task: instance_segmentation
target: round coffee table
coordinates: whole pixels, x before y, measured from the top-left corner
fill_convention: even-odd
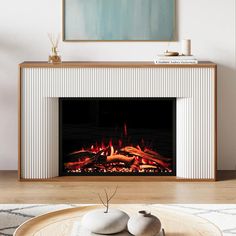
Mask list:
[[[141,205],[113,205],[110,207],[118,208],[130,214],[136,214],[140,210],[149,210],[152,214],[157,216],[161,220],[163,228],[165,229],[166,236],[222,236],[221,231],[213,224],[203,218],[184,213],[171,210],[163,206],[159,206],[149,205],[145,206]],[[57,211],[46,214],[39,216],[27,221],[17,228],[13,236],[54,236],[52,235],[61,236],[70,236],[74,223],[81,220],[82,217],[85,213],[94,209],[101,208],[101,206],[85,206],[83,207],[71,208]]]

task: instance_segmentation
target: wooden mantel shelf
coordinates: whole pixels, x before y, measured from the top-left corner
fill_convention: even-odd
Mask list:
[[[108,67],[113,68],[118,67],[116,68],[123,67],[131,67],[131,68],[135,67],[139,68],[146,67],[144,68],[163,67],[191,67],[198,68],[207,67],[216,68],[216,64],[212,62],[208,61],[201,61],[197,64],[154,64],[154,62],[138,62],[126,61],[120,62],[116,61],[112,62],[102,61],[95,61],[91,62],[85,61],[66,61],[59,64],[51,64],[44,61],[38,62],[32,62],[34,61],[28,62],[27,61],[20,64],[20,68],[47,68],[47,67],[51,68],[80,67]]]

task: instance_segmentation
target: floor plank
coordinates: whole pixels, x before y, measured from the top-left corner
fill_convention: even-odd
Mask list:
[[[236,203],[236,171],[222,171],[218,173],[218,177],[219,181],[215,182],[163,182],[159,181],[141,182],[103,182],[87,182],[74,182],[76,181],[68,182],[58,181],[48,182],[19,182],[17,179],[17,171],[0,171],[0,203],[42,203],[46,204],[65,203],[89,204],[100,203],[97,194],[105,188],[112,189],[118,186],[118,192],[112,203],[120,204],[127,203],[125,204],[152,203],[220,203]]]

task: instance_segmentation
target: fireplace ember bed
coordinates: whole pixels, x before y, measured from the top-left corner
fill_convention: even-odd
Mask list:
[[[137,175],[148,176],[152,175],[163,176],[176,176],[176,111],[176,98],[70,98],[60,98],[59,102],[60,122],[59,120],[60,151],[59,170],[60,176],[73,175]]]

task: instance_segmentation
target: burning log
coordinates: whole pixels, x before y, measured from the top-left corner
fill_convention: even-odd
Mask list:
[[[140,162],[139,158],[135,157],[134,163],[132,164],[130,168],[132,172],[133,171],[136,172],[140,171]]]
[[[157,166],[151,165],[140,165],[140,169],[157,169]]]
[[[83,167],[88,165],[88,164],[92,163],[91,159],[89,158],[85,158],[85,159],[80,161],[74,162],[68,162],[64,164],[65,167],[70,169],[74,167],[72,166],[79,166],[80,168],[84,168]]]
[[[133,162],[135,158],[136,157],[128,157],[124,155],[118,154],[114,155],[112,155],[107,157],[107,161],[108,163],[115,162],[123,162],[128,164],[129,163]]]
[[[68,162],[79,161],[82,159],[87,158],[93,158],[96,153],[95,153],[88,151],[77,151],[79,152],[74,152],[69,154],[68,157]]]
[[[169,164],[165,162],[160,159],[159,160],[159,156],[154,156],[148,153],[144,152],[143,151],[131,146],[127,146],[123,148],[120,150],[130,154],[138,156],[157,163],[165,168],[169,166]]]
[[[94,154],[93,152],[85,151],[80,151],[72,153],[71,155],[74,155],[74,160],[76,157],[78,161],[72,161],[65,163],[65,167],[67,168],[71,168],[73,166],[80,166],[78,167],[83,168],[88,165],[92,163],[96,163],[98,160],[106,150],[107,149],[104,149]],[[105,157],[104,160],[105,162]]]
[[[149,154],[153,156],[154,157],[155,157],[163,161],[167,161],[167,162],[171,160],[170,158],[163,157],[163,156],[156,152],[145,147],[144,152]]]
[[[107,153],[108,148],[104,148],[106,149],[103,149],[98,152],[91,158],[93,162],[98,160],[98,158],[102,156],[106,151]]]
[[[140,166],[138,165],[132,164],[130,168],[132,170],[130,171],[137,172],[140,170]]]

